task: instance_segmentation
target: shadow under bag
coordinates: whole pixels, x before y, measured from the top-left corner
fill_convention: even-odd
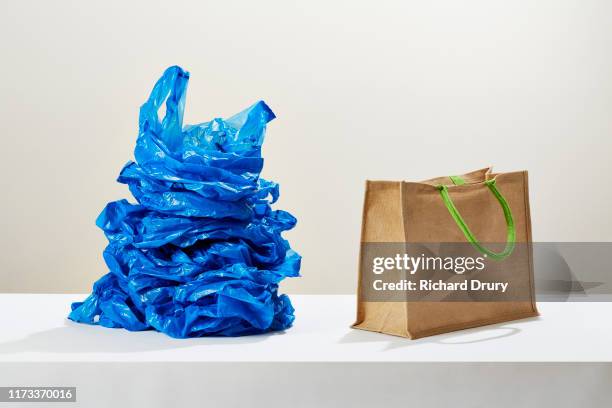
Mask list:
[[[489,324],[537,316],[533,280],[533,261],[530,247],[531,233],[527,172],[492,173],[490,167],[459,176],[441,177],[420,182],[388,181],[367,181],[363,211],[356,323],[351,327],[414,339]],[[427,301],[408,298],[401,300],[370,299],[366,294],[368,277],[365,273],[373,273],[366,267],[366,246],[377,243],[416,243],[434,246],[441,243],[463,243],[491,261],[507,257],[515,247],[528,248],[512,265],[512,277],[526,288],[524,297],[503,301]],[[487,243],[503,243],[504,249],[495,253]]]

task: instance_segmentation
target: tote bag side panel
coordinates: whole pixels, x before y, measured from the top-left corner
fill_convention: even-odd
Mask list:
[[[363,243],[405,242],[401,204],[401,183],[386,181],[367,181],[363,211],[361,239],[362,247],[360,251],[357,305],[357,318],[352,327],[360,329],[407,337],[406,307],[404,302],[364,301],[362,293],[362,271]]]
[[[532,242],[532,230],[530,206],[528,175],[527,170],[522,172],[523,180],[523,193],[525,213],[525,227],[526,233],[525,237],[526,243],[531,244]],[[531,296],[531,309],[534,316],[540,315],[537,309],[535,290],[534,261],[533,260],[533,249],[531,245],[528,245],[529,257],[530,288]]]

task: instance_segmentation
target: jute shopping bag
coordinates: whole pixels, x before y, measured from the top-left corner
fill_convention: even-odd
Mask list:
[[[458,176],[441,177],[419,182],[389,181],[367,181],[363,211],[356,323],[351,327],[406,337],[413,339],[458,330],[538,315],[533,286],[533,262],[530,248],[531,236],[527,172],[492,173],[490,167]],[[373,300],[367,295],[365,257],[364,245],[374,243],[463,243],[474,248],[505,273],[511,273],[514,280],[524,286],[523,296],[502,301],[463,300],[459,301],[417,301],[408,298],[404,301],[379,299]],[[511,263],[502,263],[520,245],[527,249]],[[503,248],[495,250],[489,248],[486,243],[504,243]],[[511,271],[504,271],[504,265],[511,265]]]

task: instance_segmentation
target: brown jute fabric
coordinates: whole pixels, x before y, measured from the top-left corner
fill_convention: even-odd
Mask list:
[[[454,186],[450,177],[441,177],[419,182],[389,181],[367,181],[363,211],[361,243],[411,243],[466,242],[466,238],[449,213],[436,186],[442,184],[448,186],[450,196],[471,230],[480,241],[498,243],[506,241],[507,227],[502,210],[484,182],[493,178],[497,188],[504,196],[512,212],[515,224],[517,244],[531,242],[531,226],[529,206],[527,171],[492,174],[490,167],[461,175],[466,184]],[[363,269],[360,264],[357,303],[357,317],[354,328],[407,337],[413,339],[458,330],[538,315],[533,286],[533,261],[530,252],[521,268],[531,288],[530,299],[517,301],[497,302],[469,301],[464,302],[384,301],[365,301],[361,287]]]

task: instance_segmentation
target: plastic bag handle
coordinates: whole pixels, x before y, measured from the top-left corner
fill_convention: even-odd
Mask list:
[[[172,66],[165,70],[162,76],[155,85],[147,101],[141,106],[139,122],[140,132],[146,131],[151,128],[157,136],[172,147],[173,143],[178,143],[181,141],[166,140],[165,135],[179,134],[182,130],[186,91],[187,86],[189,79],[189,73],[178,66]],[[166,111],[162,121],[159,120],[158,113],[165,100],[166,104]]]
[[[516,231],[514,222],[511,211],[507,202],[496,186],[495,179],[483,182],[495,196],[503,210],[507,226],[507,233],[506,246],[502,252],[494,252],[483,246],[475,237],[458,211],[450,197],[447,186],[443,185],[437,186],[441,196],[450,214],[468,241],[480,252],[494,259],[501,260],[509,256],[514,250],[516,239]]]

